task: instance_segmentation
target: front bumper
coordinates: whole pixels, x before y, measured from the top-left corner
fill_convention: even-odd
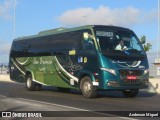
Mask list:
[[[115,90],[119,90],[134,89],[143,89],[148,88],[149,80],[147,79],[143,79],[145,80],[133,80],[135,81],[131,80],[129,81],[125,80],[121,80],[121,82],[112,80],[107,80],[105,87],[105,89]]]

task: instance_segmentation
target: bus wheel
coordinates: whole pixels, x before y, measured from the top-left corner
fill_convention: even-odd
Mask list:
[[[91,80],[89,76],[86,76],[82,78],[80,82],[80,88],[84,97],[91,98],[93,98],[97,96],[97,91],[95,91],[94,87]]]
[[[134,89],[130,90],[126,90],[122,91],[123,93],[126,97],[131,97],[129,98],[134,97],[138,94],[139,90],[140,89]]]
[[[29,73],[29,75],[27,75],[26,80],[26,84],[27,90],[32,91],[36,90],[36,86],[34,82],[32,81],[32,77]]]
[[[40,84],[35,83],[37,84],[35,84],[36,90],[37,91],[41,91],[42,89],[42,85]]]

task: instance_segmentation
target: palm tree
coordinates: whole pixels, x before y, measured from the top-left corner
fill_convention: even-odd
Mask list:
[[[150,43],[146,43],[143,47],[144,47],[144,49],[146,52],[150,50],[151,48],[152,50],[152,45]]]

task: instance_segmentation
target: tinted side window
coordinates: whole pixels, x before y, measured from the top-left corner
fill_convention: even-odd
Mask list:
[[[30,45],[27,40],[22,40],[20,41],[13,41],[10,55],[12,56],[10,57],[25,57],[28,53],[28,48],[29,50]]]
[[[69,46],[66,48],[70,50],[75,50],[80,49],[80,45],[82,38],[82,33],[80,32],[74,32],[76,33],[71,33],[68,37]]]
[[[38,37],[40,38],[34,38],[30,40],[31,45],[31,49],[29,49],[29,50],[28,53],[29,51],[29,56],[38,56],[40,54],[44,53],[44,46],[46,46],[44,40],[42,36],[42,38]]]
[[[52,35],[39,37],[27,39],[26,40],[14,41],[12,45],[11,56],[20,57],[25,57],[42,56],[46,56],[53,55],[62,54],[68,51],[69,50],[73,50],[82,49],[83,39],[83,32],[87,32],[90,34],[91,34],[91,30],[87,29],[85,30],[81,30],[70,32],[63,33],[59,34]]]
[[[13,58],[16,54],[16,42],[14,41],[13,40],[10,53],[10,57],[12,57]]]
[[[68,42],[67,43],[66,37],[62,37],[61,35],[63,34],[59,35],[53,35],[52,39],[50,39],[48,43],[50,44],[49,47],[50,45],[50,49],[52,53],[53,54],[55,55],[60,54],[64,54],[65,53]]]

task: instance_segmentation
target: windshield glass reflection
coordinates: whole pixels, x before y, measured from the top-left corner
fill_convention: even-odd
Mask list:
[[[144,54],[144,52],[143,48],[135,34],[131,31],[129,30],[112,30],[100,29],[96,29],[95,32],[97,42],[100,50],[102,54],[110,56],[114,56],[123,57],[127,55],[128,56],[134,56],[136,57],[141,56],[141,58]]]

